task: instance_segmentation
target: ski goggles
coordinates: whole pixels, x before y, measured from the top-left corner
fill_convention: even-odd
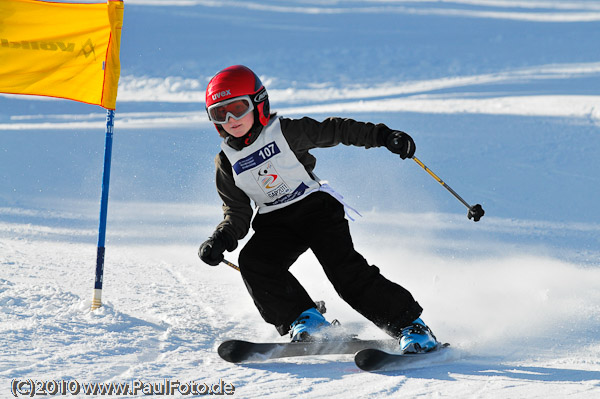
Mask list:
[[[230,116],[231,117],[237,120],[241,119],[255,109],[250,97],[251,96],[243,96],[237,97],[214,104],[208,107],[207,110],[209,120],[218,124],[225,124]]]

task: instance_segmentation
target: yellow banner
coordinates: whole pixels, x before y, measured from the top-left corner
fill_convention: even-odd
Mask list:
[[[109,0],[105,3],[84,4],[80,3],[62,3],[33,0],[0,0],[0,93],[38,95],[68,99],[101,106],[107,109],[115,109],[120,69],[119,54],[124,7],[123,0]]]

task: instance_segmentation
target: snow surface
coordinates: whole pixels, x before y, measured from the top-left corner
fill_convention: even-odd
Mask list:
[[[490,398],[600,398],[600,135],[600,6],[597,1],[508,0],[402,1],[385,0],[183,1],[127,0],[123,33],[122,68],[114,142],[103,297],[105,306],[91,313],[104,139],[104,109],[78,103],[34,97],[0,96],[0,397],[9,397],[12,379],[115,382],[180,380],[212,384],[221,380],[235,385],[235,398],[386,398],[409,397]],[[273,106],[282,116],[323,118],[334,115],[382,123],[409,132],[416,140],[418,157],[470,203],[482,203],[487,215],[477,224],[466,219],[466,209],[412,161],[402,161],[385,150],[339,147],[314,151],[320,161],[316,171],[364,215],[350,225],[359,251],[388,277],[408,287],[425,309],[423,317],[438,337],[453,344],[444,361],[386,373],[360,373],[349,356],[329,356],[235,365],[220,361],[215,349],[223,339],[284,340],[257,315],[238,273],[226,266],[211,268],[198,261],[196,249],[222,217],[214,188],[213,161],[220,140],[204,114],[203,96],[207,81],[219,68],[240,63],[254,68],[268,88]],[[292,269],[314,298],[327,301],[329,319],[338,318],[348,330],[366,338],[386,337],[336,296],[312,254],[304,254]]]

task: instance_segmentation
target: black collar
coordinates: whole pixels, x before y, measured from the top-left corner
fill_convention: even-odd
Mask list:
[[[252,144],[258,137],[262,131],[263,127],[260,123],[255,123],[255,124],[246,135],[238,138],[228,135],[225,139],[225,143],[232,148],[239,151],[248,146]]]

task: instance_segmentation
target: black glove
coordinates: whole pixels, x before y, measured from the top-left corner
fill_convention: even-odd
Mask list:
[[[399,154],[402,159],[412,158],[415,152],[416,147],[414,141],[408,134],[401,131],[391,131],[387,136],[385,140],[385,145],[392,153]]]
[[[198,253],[198,255],[202,261],[212,266],[218,266],[224,258],[223,254],[225,250],[232,251],[237,247],[237,241],[227,233],[217,230],[213,235],[200,246]]]

